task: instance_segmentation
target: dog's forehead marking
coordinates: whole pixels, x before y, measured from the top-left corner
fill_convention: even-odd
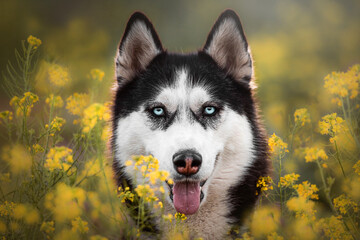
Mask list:
[[[202,86],[193,86],[190,82],[190,77],[186,69],[182,68],[176,72],[175,83],[173,86],[169,87],[163,89],[157,97],[155,101],[163,103],[167,107],[169,111],[174,112],[178,109],[183,109],[190,108],[194,110],[199,109],[202,105],[204,103],[211,100],[211,98],[206,88]]]

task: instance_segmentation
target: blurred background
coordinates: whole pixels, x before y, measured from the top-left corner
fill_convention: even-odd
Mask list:
[[[288,122],[296,108],[307,107],[310,111],[312,118],[316,119],[336,109],[335,105],[330,103],[330,98],[323,89],[323,77],[333,71],[346,71],[349,66],[360,62],[360,1],[356,0],[331,1],[323,0],[314,1],[310,0],[297,1],[284,0],[264,1],[256,0],[250,1],[228,0],[219,1],[191,0],[179,1],[159,0],[149,1],[103,0],[83,0],[79,1],[67,0],[58,1],[28,0],[0,0],[0,29],[2,37],[0,39],[0,71],[5,72],[8,61],[15,62],[14,49],[21,47],[21,40],[25,40],[31,34],[41,39],[43,43],[41,47],[42,58],[50,62],[54,62],[68,68],[71,76],[71,84],[64,89],[69,94],[76,92],[84,92],[92,87],[87,76],[92,68],[99,68],[105,72],[105,79],[98,91],[96,101],[109,100],[109,90],[114,80],[113,73],[113,61],[118,44],[130,15],[137,10],[144,12],[152,21],[162,41],[164,47],[171,51],[190,52],[202,47],[209,31],[216,19],[224,9],[231,8],[239,14],[251,48],[255,62],[258,90],[258,97],[269,133],[276,132],[283,135],[288,128]],[[46,94],[46,82],[35,76],[37,92]],[[7,97],[1,89],[0,96],[0,111],[9,109]]]

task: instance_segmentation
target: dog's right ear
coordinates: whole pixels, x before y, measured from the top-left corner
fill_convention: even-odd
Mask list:
[[[130,81],[139,73],[145,69],[154,57],[164,50],[154,28],[150,20],[142,13],[136,12],[130,17],[123,36],[121,40],[116,58],[116,76],[119,85],[123,85]]]

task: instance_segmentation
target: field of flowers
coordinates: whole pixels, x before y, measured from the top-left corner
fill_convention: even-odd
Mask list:
[[[158,161],[151,156],[135,156],[127,161],[126,165],[133,166],[142,176],[134,190],[117,188],[113,179],[111,164],[112,158],[107,146],[110,133],[110,102],[97,102],[97,91],[105,75],[101,69],[91,69],[87,77],[91,85],[90,91],[66,93],[62,89],[72,80],[67,67],[40,57],[39,50],[43,44],[39,38],[29,36],[16,53],[16,62],[8,64],[6,73],[2,77],[1,83],[9,97],[7,109],[0,112],[0,133],[2,145],[0,151],[0,239],[136,239],[150,235],[145,231],[152,227],[146,213],[151,209],[165,222],[172,226],[165,236],[170,239],[188,239],[188,234],[182,223],[187,219],[183,214],[163,215],[164,187],[165,180],[170,181],[168,172],[158,170]],[[247,221],[245,230],[229,229],[228,239],[360,239],[360,128],[359,124],[360,114],[359,97],[360,65],[352,65],[344,72],[334,72],[324,77],[324,86],[338,110],[316,119],[307,108],[297,109],[289,119],[289,132],[281,137],[274,133],[269,135],[269,145],[272,155],[273,171],[270,176],[262,176],[258,181],[258,192],[260,200],[253,215]],[[46,82],[39,83],[51,88],[46,94],[35,87],[35,76],[45,76]],[[310,171],[304,178],[295,170],[308,164]],[[284,167],[285,162],[290,163],[294,172]],[[71,125],[75,131],[65,131],[67,125]],[[155,192],[163,193],[163,199],[156,197]],[[160,238],[161,233],[151,237]]]

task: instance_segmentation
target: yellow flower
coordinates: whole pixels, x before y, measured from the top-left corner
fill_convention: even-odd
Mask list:
[[[334,239],[349,240],[353,240],[353,238],[350,233],[346,230],[342,221],[338,218],[334,216],[332,216],[328,218],[323,218],[318,221],[317,222],[315,227],[323,232],[325,237],[328,239]]]
[[[287,149],[288,144],[284,142],[283,141],[283,140],[274,133],[269,139],[268,142],[269,147],[270,145],[270,152],[273,153],[279,154],[279,155],[284,153],[289,152]]]
[[[49,94],[51,95],[47,98],[46,98],[45,102],[51,107],[52,103],[54,108],[62,108],[64,104],[64,102],[62,98],[60,97],[62,96],[54,96],[54,94]]]
[[[260,193],[266,191],[270,189],[273,189],[273,186],[271,185],[273,181],[272,180],[270,176],[263,177],[261,176],[258,180],[256,186],[259,190],[260,192]],[[259,193],[258,191],[256,191],[256,195],[260,194]]]
[[[47,157],[44,166],[51,171],[53,171],[56,169],[67,171],[71,166],[73,162],[72,150],[66,147],[62,146],[63,147],[55,147],[50,149],[46,157]]]
[[[163,203],[160,201],[153,207],[158,208],[163,208]]]
[[[311,199],[318,199],[318,195],[315,193],[319,191],[319,190],[315,184],[311,184],[307,181],[305,181],[300,184],[294,185],[293,187],[297,192],[300,198],[301,197],[302,197],[306,199],[310,198]]]
[[[33,108],[34,104],[35,103],[39,100],[38,96],[35,94],[30,92],[26,92],[22,98],[15,96],[11,99],[9,104],[13,107],[16,113],[16,116],[24,116],[24,112],[26,116],[29,116],[32,108]]]
[[[44,152],[44,148],[38,144],[33,144],[32,149],[32,153],[35,154],[42,152]]]
[[[84,221],[79,217],[76,217],[75,219],[71,221],[72,225],[72,231],[76,232],[77,231],[81,233],[87,233],[89,230],[88,226],[88,222]]]
[[[27,38],[27,41],[29,44],[30,45],[35,49],[37,49],[39,45],[40,46],[42,43],[43,42],[39,39],[31,35]]]
[[[340,213],[345,214],[351,209],[353,209],[354,212],[358,212],[359,208],[359,206],[347,196],[344,194],[343,194],[338,197],[333,199],[334,207],[340,211]]]
[[[323,149],[315,148],[305,148],[305,158],[306,162],[311,162],[315,161],[319,159],[326,160],[328,159],[328,157]]]
[[[90,72],[91,78],[100,82],[103,80],[105,74],[102,70],[98,69],[92,69]]]
[[[125,166],[130,166],[134,163],[130,160],[128,160],[125,162]]]
[[[178,220],[183,221],[187,219],[186,215],[181,213],[177,213],[179,212],[175,213],[174,218]]]
[[[18,174],[30,170],[32,163],[31,156],[27,150],[21,145],[17,144],[10,147],[11,146],[4,146],[2,150],[2,159],[10,165],[11,172],[15,174]]]
[[[6,201],[4,203],[0,205],[0,216],[3,217],[9,216],[12,215],[13,212],[16,205],[14,202],[10,202]]]
[[[169,221],[171,224],[173,217],[173,215],[171,214],[167,214],[169,215],[162,215],[162,217],[165,221]]]
[[[129,187],[126,187],[122,192],[122,190],[120,187],[119,190],[120,194],[118,196],[121,200],[121,202],[126,202],[124,201],[128,200],[132,202],[134,201],[134,194],[131,192]]]
[[[111,116],[110,113],[109,104],[103,104],[95,103],[86,108],[83,112],[82,124],[83,128],[82,130],[85,134],[86,133],[90,132],[95,126],[98,122],[105,121],[103,122],[109,121]]]
[[[345,130],[344,124],[343,126],[344,120],[340,117],[338,117],[336,113],[332,113],[322,117],[322,121],[319,121],[319,125],[320,133],[323,135],[330,135],[330,142],[332,142],[332,143],[336,140],[337,134],[338,134]]]
[[[70,76],[67,68],[65,68],[57,64],[51,64],[48,69],[48,73],[50,82],[54,85],[58,87],[61,87],[66,85],[70,80]]]
[[[44,222],[41,224],[40,231],[44,232],[48,235],[54,232],[55,230],[54,225],[54,221],[46,221],[48,222]]]
[[[135,189],[135,191],[139,197],[143,198],[145,202],[149,202],[149,203],[157,201],[158,199],[159,198],[155,197],[154,190],[147,184],[143,185],[138,185]]]
[[[67,101],[66,108],[70,114],[80,116],[82,116],[85,108],[89,103],[90,101],[89,95],[88,94],[80,93],[74,93],[74,94],[67,98],[66,103]]]
[[[45,125],[45,128],[49,129],[50,136],[54,136],[56,132],[60,132],[61,131],[61,127],[66,123],[66,120],[60,117],[55,117],[52,122],[51,121],[50,128],[48,124]]]
[[[0,124],[2,120],[5,124],[8,124],[13,118],[13,113],[9,111],[4,111],[0,112]]]
[[[294,114],[295,124],[301,124],[302,127],[303,125],[304,127],[305,123],[309,123],[310,121],[310,116],[307,109],[305,108],[300,108],[302,109],[297,109]]]
[[[299,174],[291,173],[292,174],[288,174],[283,177],[280,178],[280,182],[278,184],[279,187],[288,187],[294,185],[294,184],[298,179],[300,176]]]
[[[343,102],[339,99],[348,96],[350,92],[350,99],[354,99],[358,94],[359,89],[360,71],[360,65],[358,64],[357,64],[350,67],[349,68],[347,72],[333,72],[325,77],[325,82],[324,87],[332,94],[339,97],[334,98],[334,102],[338,103],[339,106],[341,106]]]

